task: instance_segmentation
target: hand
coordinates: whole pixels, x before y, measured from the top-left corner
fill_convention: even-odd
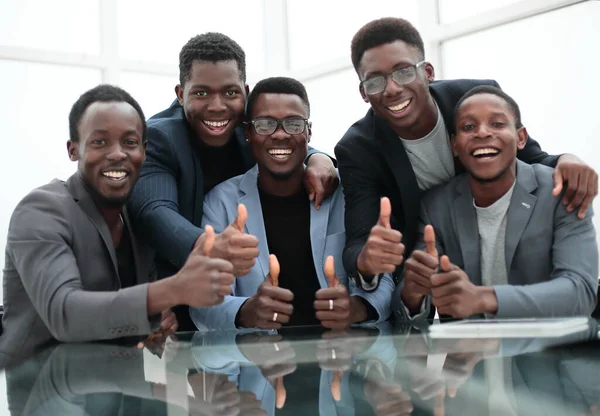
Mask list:
[[[339,178],[333,163],[329,157],[323,154],[312,154],[308,160],[307,166],[305,170],[303,180],[305,188],[308,192],[310,201],[315,201],[315,209],[319,209],[323,200],[332,195],[339,185]]]
[[[416,312],[422,303],[425,296],[431,295],[431,276],[437,272],[439,263],[434,230],[431,225],[426,225],[424,231],[424,239],[426,247],[426,251],[418,250],[414,250],[410,258],[405,262],[405,266],[404,282],[401,294],[402,301],[411,312]]]
[[[440,272],[435,274],[431,277],[432,289],[432,303],[438,310],[439,314],[447,314],[457,318],[465,318],[477,313],[494,313],[497,309],[497,300],[493,291],[491,288],[477,286],[471,283],[466,273],[458,267],[450,263],[448,256],[443,255],[440,261]],[[491,292],[496,303],[495,307],[489,305],[488,298]]]
[[[281,328],[282,324],[288,323],[293,312],[293,307],[291,303],[294,297],[293,293],[290,290],[278,287],[278,278],[280,269],[279,264],[275,255],[271,254],[269,257],[269,263],[270,271],[265,280],[258,288],[257,293],[246,301],[242,306],[240,310],[240,324],[244,327],[249,328],[272,329],[277,329]]]
[[[333,329],[343,329],[348,327],[353,323],[365,321],[367,318],[367,309],[361,298],[354,296],[349,296],[347,289],[339,281],[335,273],[334,260],[333,256],[328,256],[325,263],[324,270],[325,275],[328,281],[328,288],[323,288],[318,290],[315,295],[314,307],[316,311],[316,315],[323,327]]]
[[[221,258],[230,261],[234,267],[234,274],[239,277],[248,274],[250,270],[254,265],[259,254],[258,243],[258,239],[253,235],[248,234],[244,232],[248,215],[246,208],[243,204],[238,204],[238,215],[234,221],[226,227],[224,231],[216,236],[214,246],[209,253],[210,257],[215,258]],[[199,242],[201,237],[199,237],[195,245]]]
[[[208,225],[201,237],[201,242],[194,247],[182,269],[174,276],[175,292],[178,299],[177,304],[183,304],[195,307],[207,307],[223,303],[224,297],[232,293],[232,285],[234,281],[233,266],[230,262],[222,259],[210,259],[207,254],[211,252],[215,241],[214,229]]]
[[[409,393],[403,390],[399,383],[388,379],[384,373],[384,364],[375,359],[371,359],[369,363],[370,364],[370,371],[365,375],[364,388],[364,395],[373,408],[375,415],[408,415],[412,413],[413,409],[412,401]]]
[[[175,313],[171,309],[167,309],[162,312],[161,324],[158,330],[150,334],[147,339],[137,344],[137,348],[140,349],[146,347],[150,349],[157,347],[161,348],[167,338],[178,330],[178,324]]]
[[[390,221],[391,213],[391,205],[390,200],[386,197],[382,197],[380,204],[380,214],[378,222],[371,230],[369,236],[365,245],[359,254],[357,262],[358,269],[363,276],[371,276],[381,273],[393,273],[397,266],[401,264],[403,260],[404,246],[401,242],[402,238],[402,234],[397,230],[392,229]]]
[[[578,207],[578,218],[583,219],[588,208],[598,193],[598,175],[591,167],[575,156],[567,154],[560,157],[553,174],[554,180],[554,184],[553,195],[556,196],[560,194],[563,188],[563,183],[567,182],[567,189],[564,194],[563,202],[567,207],[567,211],[572,212]]]

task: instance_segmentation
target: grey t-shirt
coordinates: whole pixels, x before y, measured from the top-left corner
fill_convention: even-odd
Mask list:
[[[416,177],[419,188],[424,191],[445,183],[455,176],[454,160],[448,133],[441,112],[438,107],[437,123],[431,132],[423,138],[412,140],[400,139],[406,151]]]
[[[507,213],[516,181],[507,192],[499,199],[491,205],[485,208],[479,207],[473,202],[476,210],[479,234],[480,238],[480,255],[482,286],[504,285],[508,283],[505,256],[505,237],[507,217]]]

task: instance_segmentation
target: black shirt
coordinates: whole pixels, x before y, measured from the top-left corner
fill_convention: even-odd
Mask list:
[[[129,230],[125,224],[123,224],[122,236],[118,247],[116,247],[116,251],[119,277],[122,289],[136,285],[136,271],[131,242],[129,235]]]
[[[319,325],[313,304],[316,292],[320,287],[313,260],[310,237],[310,202],[304,188],[298,193],[291,196],[281,197],[265,194],[259,187],[259,192],[269,250],[270,254],[275,254],[280,264],[279,286],[291,290],[294,295],[293,305],[294,311],[288,325]]]
[[[233,135],[225,145],[220,147],[209,146],[198,140],[195,143],[197,147],[203,174],[204,193],[206,194],[217,185],[231,178],[242,174],[246,171],[244,162],[240,148],[235,135]]]

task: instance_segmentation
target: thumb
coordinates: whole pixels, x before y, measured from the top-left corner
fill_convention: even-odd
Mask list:
[[[215,234],[213,226],[207,225],[204,232],[205,238],[203,244],[201,248],[201,251],[203,255],[208,257],[210,254],[214,245],[215,239]]]
[[[454,267],[450,261],[448,256],[447,255],[443,255],[440,260],[440,269],[444,272],[448,272],[452,271]]]
[[[232,224],[234,228],[243,233],[245,228],[245,226],[248,216],[247,210],[244,204],[239,204],[238,207],[238,214],[236,218]]]
[[[424,231],[424,241],[426,245],[426,252],[432,256],[438,258],[438,252],[436,246],[435,233],[434,228],[430,225],[426,225]]]
[[[552,193],[553,196],[556,196],[560,194],[562,190],[563,184],[564,181],[562,172],[560,166],[557,166],[554,171],[553,173],[553,177],[554,187]]]
[[[276,396],[276,405],[277,409],[281,409],[285,405],[286,397],[287,396],[285,387],[283,383],[283,377],[277,377],[276,382],[275,392]]]
[[[333,374],[330,386],[330,390],[333,398],[336,402],[341,400],[341,380],[345,372],[341,371],[334,371]]]
[[[279,287],[278,286],[278,281],[280,270],[280,266],[277,257],[273,254],[272,253],[269,257],[269,273],[266,278],[266,281],[273,286]]]
[[[329,255],[326,259],[324,267],[324,273],[327,279],[329,288],[330,287],[335,287],[339,286],[340,282],[335,273],[334,257]]]
[[[388,197],[383,197],[380,201],[380,214],[378,222],[379,225],[389,229],[391,226],[390,222],[391,212],[391,205],[390,201]]]

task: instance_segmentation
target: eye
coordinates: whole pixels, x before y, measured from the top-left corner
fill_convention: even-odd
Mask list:
[[[100,146],[104,144],[105,142],[105,140],[103,139],[95,139],[91,141],[90,144],[94,146]]]
[[[238,94],[237,91],[231,90],[230,90],[225,93],[225,95],[228,97],[232,97]]]
[[[497,128],[501,128],[505,126],[507,124],[503,122],[496,121],[491,123],[492,127]]]
[[[192,94],[199,97],[204,97],[208,95],[209,94],[205,91],[197,91]]]
[[[125,145],[130,146],[137,146],[138,144],[138,140],[136,139],[131,138],[129,139],[125,139]]]
[[[473,130],[475,126],[472,124],[466,124],[461,127],[461,131],[467,132]]]

